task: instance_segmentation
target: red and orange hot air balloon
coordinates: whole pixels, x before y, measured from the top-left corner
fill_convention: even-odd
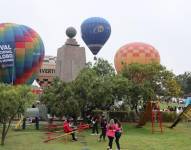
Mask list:
[[[117,72],[119,73],[122,69],[125,63],[127,66],[128,64],[137,63],[143,64],[154,63],[160,63],[160,56],[157,50],[152,46],[151,45],[139,42],[134,42],[136,43],[130,43],[123,46],[116,52],[114,60],[115,67]]]

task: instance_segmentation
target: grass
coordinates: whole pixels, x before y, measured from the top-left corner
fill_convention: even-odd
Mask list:
[[[178,124],[178,126],[173,129],[164,128],[164,134],[158,133],[151,134],[151,125],[149,124],[142,128],[137,128],[132,124],[123,124],[124,132],[120,141],[122,149],[135,150],[174,150],[178,149],[185,150],[191,150],[191,143],[190,145],[191,138],[191,128],[189,128],[184,124]],[[0,146],[0,150],[84,150],[87,148],[86,150],[106,150],[107,145],[107,141],[105,142],[97,142],[98,136],[94,136],[90,135],[91,131],[89,130],[78,134],[79,141],[75,142],[67,141],[62,139],[48,143],[43,143],[43,140],[47,138],[47,136],[42,130],[38,131],[31,128],[24,131],[15,131],[11,130],[8,135],[5,146]],[[116,148],[114,143],[114,149]],[[164,124],[167,125],[169,124]]]

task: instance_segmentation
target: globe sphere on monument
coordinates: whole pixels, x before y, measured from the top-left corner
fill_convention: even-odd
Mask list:
[[[44,58],[44,46],[42,40],[36,31],[35,31],[31,28],[24,25],[22,25],[11,23],[1,23],[0,26],[0,82],[17,85],[18,84],[32,84],[36,77],[36,74],[39,69],[40,68]]]
[[[117,51],[114,58],[114,62],[115,68],[118,73],[123,69],[124,65],[126,65],[134,63],[144,64],[155,63],[160,63],[160,56],[157,50],[151,45],[145,43],[139,42],[133,42],[135,43],[130,43],[123,46]]]
[[[75,28],[73,27],[68,27],[66,30],[66,35],[70,38],[74,38],[76,36],[77,32]]]

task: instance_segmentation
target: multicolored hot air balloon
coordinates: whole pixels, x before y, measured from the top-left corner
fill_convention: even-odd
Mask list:
[[[39,35],[32,29],[26,26],[10,23],[4,23],[0,24],[0,82],[6,83],[19,84],[31,84],[34,80],[36,78],[36,74],[40,67],[43,61],[44,55],[44,46],[42,41]]]
[[[160,56],[157,50],[152,46],[151,45],[139,42],[137,42],[133,43],[127,44],[123,46],[116,52],[114,60],[115,67],[117,72],[120,72],[122,69],[124,64],[138,63],[142,64],[146,64],[154,62],[156,63],[160,63]]]
[[[103,46],[108,39],[111,33],[111,27],[108,21],[103,18],[97,17],[93,17],[85,20],[81,25],[81,35],[83,40],[86,44],[93,54],[93,55],[97,55],[97,54]],[[96,59],[96,57],[93,58]]]

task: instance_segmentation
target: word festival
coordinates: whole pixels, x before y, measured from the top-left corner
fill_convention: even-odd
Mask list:
[[[0,50],[11,50],[12,49],[9,44],[5,45],[5,44],[1,45],[0,46]]]
[[[0,47],[0,63],[12,62],[13,60],[13,54],[11,46],[8,44],[1,44]]]

